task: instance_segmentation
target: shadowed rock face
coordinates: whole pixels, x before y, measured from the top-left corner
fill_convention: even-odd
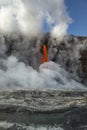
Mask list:
[[[83,82],[87,82],[87,49],[84,49],[81,54],[81,59],[80,57],[82,71],[82,74],[78,75],[83,78]]]
[[[52,49],[52,52],[55,48],[56,50],[55,55],[53,55],[53,59],[52,60],[57,63],[59,64],[69,72],[72,77],[76,80],[86,84],[87,86],[87,37],[83,37],[69,36],[67,37],[66,35],[63,40],[58,44],[58,42],[55,42],[56,45],[55,46],[53,45],[51,49]]]
[[[16,56],[19,60],[19,61],[23,61],[26,64],[31,66],[36,69],[38,69],[39,65],[41,64],[42,52],[41,48],[43,43],[46,43],[47,45],[48,51],[49,61],[51,60],[59,64],[69,72],[71,77],[74,79],[87,85],[87,37],[78,37],[70,35],[64,37],[62,41],[59,42],[57,39],[51,37],[49,33],[45,34],[44,35],[37,38],[34,37],[32,38],[25,37],[16,35],[17,34],[12,34],[12,36],[6,36],[0,35],[0,69],[2,66],[1,59],[5,59],[9,56],[12,55]]]

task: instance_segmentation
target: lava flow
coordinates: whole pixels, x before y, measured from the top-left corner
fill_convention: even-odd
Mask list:
[[[48,54],[46,45],[44,43],[43,48],[43,52],[42,63],[44,63],[48,61]]]

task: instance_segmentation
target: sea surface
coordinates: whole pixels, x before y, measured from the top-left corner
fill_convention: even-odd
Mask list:
[[[66,91],[38,91],[40,90],[25,91],[21,90],[23,91],[19,91],[7,92],[9,91],[0,92],[0,130],[87,130],[87,92]]]

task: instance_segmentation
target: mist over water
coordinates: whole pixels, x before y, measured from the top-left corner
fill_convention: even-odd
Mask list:
[[[56,44],[59,45],[67,32],[68,27],[72,20],[68,15],[66,6],[64,2],[64,0],[43,0],[36,0],[38,1],[32,0],[0,0],[0,87],[3,88],[18,88],[29,89],[33,88],[54,89],[85,89],[84,85],[81,84],[74,80],[70,75],[64,68],[64,66],[60,66],[59,63],[55,63],[50,60],[52,60],[51,56],[56,52],[58,48],[55,48],[54,53],[50,52],[50,48],[49,50],[49,62],[41,65],[41,61],[42,55],[40,51],[41,47],[45,41],[39,38],[42,33],[44,31],[42,30],[43,22],[44,18],[46,20],[51,29],[50,36],[50,40],[51,42],[50,47],[52,49],[51,45],[55,47],[55,43],[52,39],[56,38]],[[79,54],[78,55],[79,49],[76,49],[75,53],[72,53],[76,55],[78,60]],[[61,57],[58,57],[58,61],[59,59]]]
[[[40,71],[38,71],[34,69],[30,66],[25,65],[23,62],[19,62],[17,58],[13,56],[9,56],[7,60],[2,60],[2,68],[0,70],[0,76],[1,74],[0,81],[0,90],[2,87],[2,89],[6,88],[11,89],[19,89],[17,88],[24,89],[61,89],[59,90],[68,89],[74,89],[76,90],[81,89],[86,90],[86,88],[82,85],[71,78],[68,72],[66,72],[62,67],[61,69],[60,65],[54,63],[50,61],[50,62],[40,65],[39,70]]]
[[[68,25],[72,23],[72,18],[68,15],[67,8],[63,0],[0,0],[0,100],[0,128],[4,130],[8,129],[32,130],[62,130],[76,128],[86,128],[86,116],[87,110],[82,108],[86,107],[86,102],[87,94],[81,91],[87,91],[87,63],[83,61],[87,61],[87,37],[77,37],[67,34]],[[47,44],[48,58],[48,62],[42,64],[43,51],[42,48],[43,44]],[[44,20],[50,28],[50,33],[43,33]],[[57,91],[49,91],[51,90],[59,90]],[[14,91],[18,89],[20,91]],[[48,91],[42,91],[46,89]],[[64,91],[58,91],[62,89]],[[75,90],[74,92],[71,90]]]

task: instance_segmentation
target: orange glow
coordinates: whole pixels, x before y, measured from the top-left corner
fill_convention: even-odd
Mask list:
[[[43,52],[42,63],[44,63],[48,61],[48,54],[46,45],[44,43],[43,48]]]

